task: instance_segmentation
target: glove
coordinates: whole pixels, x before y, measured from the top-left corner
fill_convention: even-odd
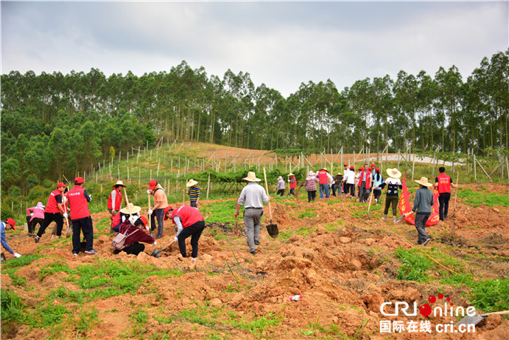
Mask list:
[[[148,213],[150,215],[154,214],[153,213],[153,210],[149,210]]]
[[[20,258],[22,255],[18,253],[15,252],[14,255],[15,258]]]
[[[157,242],[155,240],[154,243],[151,245],[155,247],[157,244]]]
[[[66,213],[64,213],[63,216],[66,220],[68,218],[68,214]]]
[[[89,194],[90,201],[92,201],[92,195]]]
[[[147,194],[151,194],[153,192],[151,190],[147,190]]]
[[[178,242],[178,237],[176,236],[174,240],[174,242]]]
[[[138,216],[134,215],[133,215],[129,217],[129,220],[132,225],[134,225],[134,224],[139,218]]]

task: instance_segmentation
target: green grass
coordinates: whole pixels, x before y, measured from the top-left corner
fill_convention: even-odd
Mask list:
[[[463,199],[463,203],[476,207],[483,203],[489,207],[498,206],[509,207],[509,195],[501,195],[493,193],[475,192],[470,189],[463,190],[461,188],[458,192],[458,197]]]
[[[15,322],[20,322],[23,320],[25,304],[24,304],[19,296],[17,296],[15,292],[8,290],[1,289],[1,313],[2,325],[12,321]]]
[[[216,202],[209,204],[205,204],[201,205],[201,211],[204,216],[210,215],[206,222],[209,223],[224,223],[228,222],[233,223],[235,222],[234,215],[236,207],[236,199],[233,199],[221,202]]]
[[[2,264],[2,273],[8,274],[11,279],[14,286],[26,286],[27,282],[26,278],[16,275],[16,271],[20,268],[28,265],[44,256],[40,255],[26,255],[19,258],[14,258],[11,260],[7,261]]]

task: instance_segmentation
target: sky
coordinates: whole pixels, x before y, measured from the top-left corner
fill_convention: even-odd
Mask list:
[[[465,80],[484,58],[509,48],[509,0],[496,1],[414,2],[344,2],[340,1],[318,2],[167,2],[119,2],[47,2],[1,1],[1,42],[2,54],[1,73],[6,74],[14,70],[24,73],[28,71],[52,73],[89,72],[92,67],[98,69],[106,75],[131,72],[138,75],[153,72],[169,71],[184,60],[194,69],[204,67],[208,76],[215,75],[221,78],[228,69],[235,73],[248,72],[256,87],[263,84],[280,92],[286,97],[297,91],[302,83],[326,81],[330,79],[340,91],[359,80],[390,75],[394,80],[400,70],[416,75],[422,70],[433,76],[441,66],[447,69],[454,65],[459,69]]]

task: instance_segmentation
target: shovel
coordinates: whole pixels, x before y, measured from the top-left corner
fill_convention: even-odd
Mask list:
[[[395,223],[399,223],[403,218],[404,220],[404,216],[405,217],[412,214],[414,212],[409,212],[404,214],[398,218],[397,219]]]
[[[474,326],[481,322],[484,318],[485,317],[489,315],[496,315],[496,314],[500,315],[509,314],[509,311],[500,311],[502,312],[497,312],[482,314],[478,314],[471,316],[467,316],[463,318],[463,319],[456,323],[456,326],[463,325],[474,325]]]
[[[270,199],[268,203],[269,208],[270,222],[270,224],[266,226],[267,230],[267,231],[272,238],[276,238],[277,237],[279,233],[278,226],[275,224],[274,223],[273,225],[271,208]],[[268,185],[267,183],[266,170],[264,166],[264,175],[266,190],[266,191],[268,195]]]
[[[373,195],[373,191],[372,189],[369,197],[369,202],[367,214],[367,217],[370,218],[370,217],[369,213],[372,200]]]

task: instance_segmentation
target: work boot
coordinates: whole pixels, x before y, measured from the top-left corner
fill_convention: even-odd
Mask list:
[[[39,243],[40,239],[40,238],[37,234],[34,239],[35,241],[35,243]]]
[[[387,216],[385,213],[384,216],[382,218],[383,221],[386,221],[387,220]]]

